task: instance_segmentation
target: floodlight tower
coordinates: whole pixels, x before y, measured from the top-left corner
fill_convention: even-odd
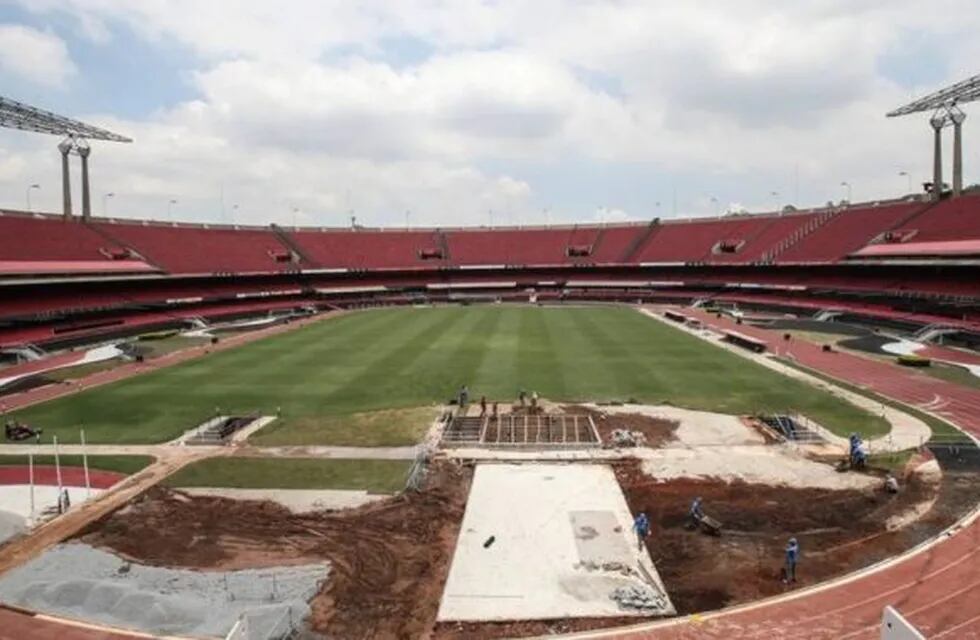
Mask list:
[[[62,167],[63,205],[63,215],[66,220],[71,218],[72,214],[72,207],[70,181],[70,170],[69,157],[74,145],[73,141],[70,137],[63,140],[58,146],[62,159],[61,163]]]
[[[933,156],[933,184],[932,197],[935,201],[941,198],[943,185],[942,178],[942,129],[952,124],[954,131],[952,196],[957,197],[961,194],[963,185],[962,148],[962,126],[966,116],[959,105],[980,99],[980,74],[935,92],[888,113],[886,117],[894,117],[926,111],[934,111],[929,122],[934,131]]]
[[[63,214],[66,220],[72,217],[69,155],[73,152],[81,157],[82,201],[82,217],[87,220],[91,215],[90,191],[88,159],[92,151],[87,140],[98,140],[131,143],[131,139],[91,125],[0,96],[0,127],[64,136],[58,147],[62,157]]]

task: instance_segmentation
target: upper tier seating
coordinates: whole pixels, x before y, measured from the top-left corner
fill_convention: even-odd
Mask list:
[[[271,230],[259,229],[209,228],[198,226],[177,226],[123,222],[96,222],[92,226],[136,251],[145,258],[171,273],[195,274],[273,272],[295,269],[299,266],[281,257],[289,255],[289,250]]]
[[[875,238],[897,225],[925,205],[915,202],[846,209],[829,218],[826,222],[776,256],[776,262],[834,262],[842,259],[852,252],[859,249]]]
[[[731,242],[737,251],[731,255],[740,256],[742,247],[756,234],[765,229],[772,219],[768,217],[754,216],[732,216],[727,218],[669,222],[659,225],[634,259],[639,262],[660,263],[680,263],[718,260],[721,254],[715,254],[714,250],[727,241]]]
[[[945,200],[934,206],[926,208],[923,212],[902,224],[902,231],[916,231],[909,241],[920,243],[925,242],[963,240],[980,238],[980,196],[972,195],[955,199]]]
[[[325,268],[365,269],[374,268],[413,268],[438,266],[442,261],[436,254],[442,252],[439,233],[430,231],[330,230],[326,231],[291,231],[289,235],[299,248],[315,265]]]
[[[761,228],[756,228],[754,234],[744,238],[744,242],[735,253],[715,253],[709,257],[709,262],[718,263],[754,263],[763,261],[766,253],[774,248],[777,243],[800,229],[814,218],[815,214],[793,214],[769,217]]]
[[[175,274],[235,274],[287,272],[302,269],[417,269],[504,265],[509,267],[638,263],[692,264],[835,263],[876,241],[895,245],[980,239],[980,197],[972,195],[935,204],[907,202],[807,213],[787,213],[783,215],[740,215],[718,218],[604,226],[590,225],[571,227],[394,231],[355,229],[285,231],[281,229],[210,227],[122,221],[64,222],[58,217],[0,213],[0,275],[16,276],[36,274],[131,272],[157,268]]]
[[[106,255],[106,251],[123,249],[78,221],[66,221],[59,217],[36,217],[6,214],[0,211],[0,261],[64,261],[105,260],[113,258]]]
[[[552,229],[520,229],[447,231],[452,263],[459,265],[505,265],[510,266],[562,264],[569,261],[566,252],[570,232],[566,229],[556,228]]]

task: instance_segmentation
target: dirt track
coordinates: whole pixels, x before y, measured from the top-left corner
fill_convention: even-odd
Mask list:
[[[83,540],[141,562],[161,566],[221,569],[267,566],[327,560],[332,563],[331,578],[312,603],[311,629],[332,638],[356,639],[417,638],[429,633],[433,624],[463,512],[471,475],[470,470],[441,462],[436,473],[430,473],[426,490],[353,510],[297,515],[274,503],[187,496],[160,488],[153,488],[131,506],[90,527]]]

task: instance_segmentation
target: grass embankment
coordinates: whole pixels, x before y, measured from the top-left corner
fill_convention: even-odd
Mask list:
[[[251,437],[249,442],[258,446],[298,446],[312,443],[370,447],[375,446],[408,446],[417,443],[424,435],[439,412],[439,407],[431,407],[385,410],[340,416],[300,417],[277,420]]]
[[[963,386],[975,389],[980,389],[980,378],[964,368],[956,366],[943,364],[933,361],[930,366],[919,370],[923,373],[942,380]]]
[[[146,467],[155,460],[151,456],[101,455],[88,455],[88,468],[121,473],[128,475],[134,474]],[[28,466],[28,455],[0,455],[0,466]],[[83,459],[81,455],[59,455],[60,466],[67,467],[83,467]],[[34,464],[40,466],[55,466],[55,459],[54,455],[35,455]]]
[[[304,459],[294,458],[213,458],[190,464],[165,480],[165,484],[172,487],[253,488],[276,489],[331,489],[364,490],[376,493],[396,493],[404,487],[411,461],[393,460]]]
[[[16,413],[17,418],[45,429],[45,438],[56,433],[62,442],[74,442],[82,424],[91,443],[139,443],[168,441],[212,415],[214,411],[275,414],[281,408],[282,424],[270,430],[269,441],[329,444],[403,444],[407,434],[400,430],[381,436],[367,436],[362,430],[378,428],[350,416],[380,410],[422,407],[448,400],[462,384],[469,384],[471,397],[508,402],[520,388],[537,391],[544,398],[563,402],[629,400],[738,414],[793,411],[803,413],[840,434],[857,431],[869,436],[888,431],[885,421],[810,385],[789,378],[625,307],[540,307],[503,305],[470,307],[393,308],[348,314],[46,403]]]

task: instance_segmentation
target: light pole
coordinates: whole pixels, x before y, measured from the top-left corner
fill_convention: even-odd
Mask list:
[[[115,196],[114,192],[111,192],[103,194],[103,217],[107,217],[107,203],[109,198],[113,198]]]
[[[293,208],[292,206],[292,225],[294,229],[297,227],[297,215],[299,211],[299,208],[294,206]]]
[[[779,192],[775,191],[771,191],[769,196],[773,197],[774,201],[774,207],[777,212],[778,212],[779,208]]]
[[[716,217],[718,216],[719,212],[719,202],[717,198],[718,197],[711,196],[710,198],[710,202],[714,204],[714,212]]]
[[[168,216],[168,220],[173,221],[172,214],[172,206],[178,203],[178,199],[171,199],[168,201],[167,212]]]
[[[907,193],[912,193],[912,177],[910,173],[904,170],[901,170],[898,175],[907,177],[908,186],[907,189]]]
[[[237,212],[239,208],[239,204],[235,203],[237,204],[233,204],[231,218],[232,224],[235,224],[236,220],[236,212]]]
[[[27,211],[32,213],[31,196],[31,191],[35,189],[40,189],[40,184],[35,183],[28,186],[25,193],[26,197]]]
[[[405,225],[406,229],[410,229],[410,221],[411,211],[406,209],[405,214]]]
[[[840,186],[845,187],[847,191],[847,203],[850,204],[852,199],[852,185],[847,181],[842,181]]]

